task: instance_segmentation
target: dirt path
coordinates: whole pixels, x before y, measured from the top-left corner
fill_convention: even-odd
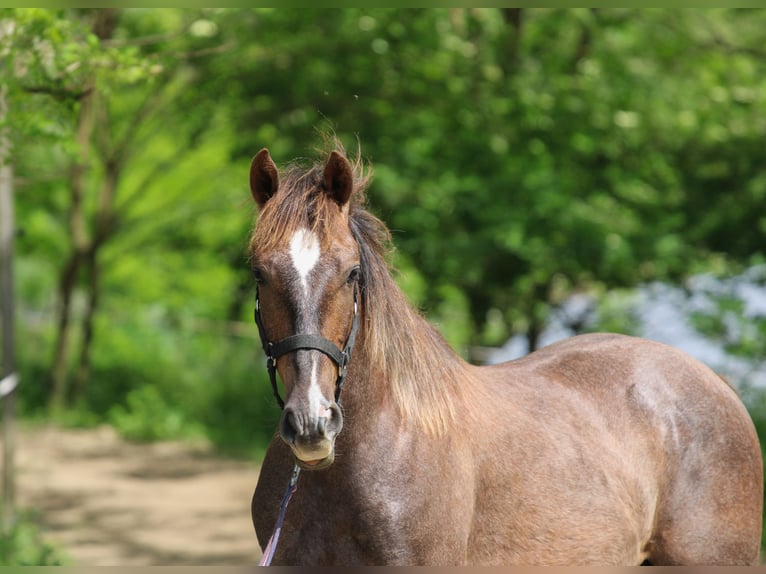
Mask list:
[[[257,465],[214,457],[207,448],[175,443],[132,444],[122,441],[110,427],[93,430],[72,430],[48,427],[19,431],[17,493],[19,507],[39,510],[45,540],[62,547],[76,565],[103,566],[255,564],[260,556],[249,515],[250,498],[257,479]]]

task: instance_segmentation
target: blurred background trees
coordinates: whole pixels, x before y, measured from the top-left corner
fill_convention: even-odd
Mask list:
[[[693,273],[733,274],[763,262],[766,227],[766,11],[725,9],[325,9],[1,9],[0,48],[16,179],[18,346],[22,377],[21,402],[25,416],[56,416],[80,425],[108,421],[129,437],[145,439],[203,435],[230,451],[257,455],[272,432],[278,412],[272,402],[251,317],[253,296],[245,248],[254,213],[247,184],[248,160],[265,145],[279,164],[312,155],[324,132],[331,131],[375,166],[370,206],[391,227],[398,250],[394,263],[403,289],[467,359],[475,347],[496,345],[521,332],[533,350],[551,313],[575,293],[602,294],[656,280],[680,284]],[[746,353],[764,357],[766,337],[751,337]]]

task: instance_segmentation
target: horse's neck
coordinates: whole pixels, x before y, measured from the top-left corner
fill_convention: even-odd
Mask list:
[[[447,430],[463,398],[464,389],[471,378],[471,367],[451,348],[437,331],[422,317],[406,305],[399,316],[402,323],[389,330],[390,335],[386,338],[384,358],[374,356],[363,332],[349,370],[348,382],[344,391],[344,402],[354,420],[374,421],[385,415],[388,422],[411,428],[421,427],[427,433],[438,434]]]
[[[350,412],[351,418],[375,416],[381,405],[391,401],[390,382],[385,373],[369,360],[365,350],[361,350],[353,358],[349,367],[347,381],[342,392],[342,401],[345,412]]]

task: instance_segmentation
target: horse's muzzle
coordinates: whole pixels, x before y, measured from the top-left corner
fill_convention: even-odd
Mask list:
[[[328,467],[334,461],[334,442],[343,425],[343,419],[340,407],[333,402],[330,406],[318,413],[311,413],[304,409],[291,407],[288,403],[283,411],[279,428],[280,435],[284,442],[290,446],[300,467],[309,470],[317,470]]]

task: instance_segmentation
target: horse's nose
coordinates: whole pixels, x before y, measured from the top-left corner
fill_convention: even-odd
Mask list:
[[[287,405],[284,410],[280,422],[280,434],[283,440],[291,445],[306,444],[328,440],[332,441],[342,428],[342,416],[340,408],[336,403],[332,403],[321,413],[311,413]]]

